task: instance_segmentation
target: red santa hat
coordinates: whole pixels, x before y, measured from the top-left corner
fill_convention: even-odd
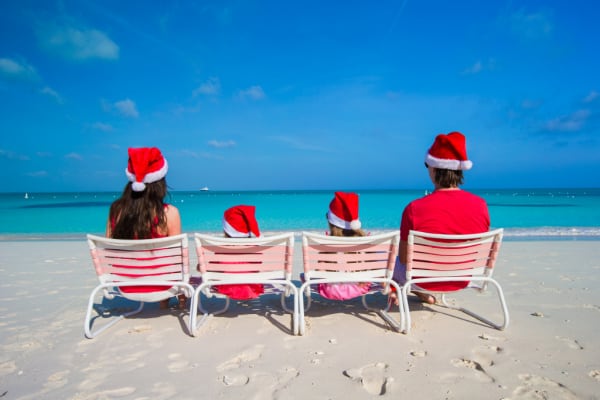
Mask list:
[[[446,135],[444,134],[439,134],[430,148],[425,158],[425,162],[428,166],[440,169],[457,170],[469,170],[472,166],[472,162],[467,157],[465,136],[459,132],[452,132]]]
[[[128,151],[129,156],[128,165],[125,171],[128,178],[132,183],[132,190],[139,192],[145,190],[145,183],[150,183],[158,181],[166,176],[168,169],[168,165],[166,160],[162,155],[159,149],[154,146],[149,148],[129,148]]]
[[[255,206],[245,205],[238,205],[228,209],[224,212],[223,223],[223,229],[225,233],[231,237],[237,238],[246,237],[259,237],[260,233],[257,221],[255,217]]]
[[[358,195],[355,193],[335,192],[335,196],[330,203],[327,215],[328,221],[333,225],[343,229],[357,230],[361,228],[361,223],[358,217],[358,212],[359,208],[358,203]]]

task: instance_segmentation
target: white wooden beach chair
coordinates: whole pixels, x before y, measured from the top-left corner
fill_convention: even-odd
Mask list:
[[[85,337],[92,338],[122,319],[141,312],[145,302],[155,302],[182,294],[191,297],[195,289],[189,284],[189,269],[188,238],[186,234],[162,238],[139,240],[121,240],[92,235],[86,235],[96,273],[100,282],[93,290],[90,295],[84,323]],[[112,299],[116,296],[140,302],[139,308],[122,314],[92,332],[92,326],[97,319],[102,319],[102,315],[92,318],[92,313],[96,296],[100,290],[105,298]],[[120,288],[137,286],[148,287],[156,286],[159,290],[136,293],[124,292]]]
[[[439,305],[461,311],[501,331],[509,325],[509,314],[501,286],[492,276],[503,234],[503,229],[498,229],[484,233],[465,235],[454,235],[434,234],[410,230],[407,242],[408,246],[406,270],[406,282],[402,288],[402,299],[401,303],[404,307],[406,334],[410,331],[411,325],[410,312],[407,299],[408,292],[412,290],[439,295]],[[503,316],[503,323],[497,324],[467,309],[449,305],[445,296],[446,292],[431,292],[415,286],[427,282],[459,282],[469,282],[467,287],[457,290],[475,289],[481,292],[485,291],[489,283],[495,287],[498,295]]]
[[[399,231],[361,237],[338,237],[306,232],[302,232],[303,264],[304,269],[303,282],[300,288],[299,295],[300,326],[298,331],[302,335],[305,331],[305,325],[304,314],[309,310],[311,303],[311,294],[315,286],[322,283],[350,283],[369,282],[373,284],[370,291],[361,296],[363,306],[367,309],[376,312],[397,331],[403,330],[402,323],[404,321],[400,312],[400,320],[396,321],[389,313],[391,302],[387,301],[385,309],[371,308],[367,302],[367,296],[378,292],[384,295],[388,295],[392,285],[399,294],[401,288],[392,279],[396,257],[398,253],[399,237]],[[306,306],[304,299],[306,295]]]
[[[293,263],[294,233],[289,233],[253,238],[231,238],[195,233],[194,237],[197,251],[201,282],[193,296],[190,312],[190,323],[192,335],[207,321],[208,317],[223,313],[229,308],[230,300],[227,296],[216,293],[211,289],[219,285],[242,284],[265,284],[265,294],[276,292],[281,292],[281,304],[283,309],[292,314],[291,332],[297,335],[298,308],[297,297],[297,289],[291,279]],[[225,302],[223,307],[211,313],[206,310],[202,303],[202,295],[208,299],[214,296],[224,298]],[[292,296],[293,308],[288,307],[285,299]],[[198,311],[203,315],[198,319]]]

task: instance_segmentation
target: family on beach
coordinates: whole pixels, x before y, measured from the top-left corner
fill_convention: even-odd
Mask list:
[[[464,183],[463,170],[469,170],[473,164],[467,157],[465,136],[459,132],[437,135],[425,157],[425,167],[434,186],[433,192],[408,204],[403,211],[400,228],[400,246],[393,278],[401,285],[405,283],[405,267],[407,259],[407,239],[410,230],[444,234],[466,234],[487,232],[490,227],[490,217],[485,199],[459,188]],[[128,148],[128,164],[125,171],[128,181],[121,196],[111,204],[106,227],[106,237],[118,239],[140,239],[159,238],[181,234],[181,218],[178,208],[165,202],[167,191],[166,175],[168,170],[168,163],[158,148]],[[359,216],[359,199],[357,193],[335,192],[326,215],[330,236],[365,236]],[[237,205],[225,210],[223,217],[223,232],[226,237],[237,238],[261,236],[255,213],[255,207],[251,205]],[[323,283],[318,289],[321,296],[335,300],[344,300],[360,296],[369,291],[369,283]],[[431,304],[437,302],[433,295],[419,291],[442,292],[464,288],[469,282],[456,282],[435,282],[412,285],[413,292],[421,301]],[[245,300],[258,297],[264,292],[261,284],[218,285],[216,291],[235,300]],[[165,289],[154,286],[131,286],[120,288],[124,292],[149,292]],[[180,308],[186,307],[186,297],[179,294],[178,299]],[[397,293],[393,292],[389,296],[397,303]],[[161,307],[168,308],[168,300],[162,300]]]

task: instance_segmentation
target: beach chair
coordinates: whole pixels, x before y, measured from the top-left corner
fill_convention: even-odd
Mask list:
[[[136,240],[121,240],[92,235],[86,235],[96,273],[100,282],[90,294],[84,325],[85,337],[92,338],[124,318],[141,312],[144,306],[144,302],[155,302],[167,299],[182,293],[190,298],[195,290],[189,283],[189,271],[188,238],[186,234],[154,239]],[[139,307],[132,311],[121,314],[93,332],[92,327],[96,319],[103,317],[102,315],[92,318],[92,311],[95,305],[95,296],[101,291],[105,299],[112,299],[116,296],[139,302]],[[125,292],[119,289],[127,287],[143,287],[144,292]],[[157,291],[151,291],[147,287],[155,287]]]
[[[284,310],[292,314],[291,332],[297,335],[298,308],[297,297],[297,289],[291,279],[293,263],[294,233],[289,233],[253,238],[231,238],[195,233],[194,237],[196,246],[201,282],[193,296],[190,312],[190,323],[192,335],[206,322],[209,317],[223,313],[229,308],[230,298],[213,290],[214,286],[237,284],[265,284],[265,291],[261,296],[266,294],[281,293],[281,305]],[[213,297],[224,298],[225,303],[223,307],[212,312],[207,311],[202,302],[202,295],[208,300]],[[288,307],[285,299],[292,296],[293,308]],[[198,310],[202,314],[199,319]]]
[[[509,314],[501,286],[492,276],[503,234],[503,228],[479,234],[459,235],[434,234],[410,230],[407,245],[406,283],[402,286],[402,299],[401,303],[404,307],[405,327],[408,334],[411,327],[410,312],[407,299],[408,292],[412,290],[439,295],[438,305],[448,308],[459,310],[501,331],[509,325]],[[503,323],[497,324],[465,308],[448,304],[445,296],[447,292],[435,292],[426,290],[413,286],[428,282],[468,282],[468,286],[454,291],[473,289],[484,292],[489,284],[495,287],[498,295],[503,316]]]
[[[396,257],[398,253],[399,237],[399,231],[385,233],[361,237],[338,237],[306,232],[302,232],[303,266],[304,270],[303,281],[299,293],[299,309],[300,313],[299,332],[302,336],[305,331],[305,324],[304,315],[311,307],[311,294],[318,284],[325,283],[351,283],[368,282],[372,284],[369,291],[361,296],[362,305],[368,310],[376,312],[397,331],[402,330],[402,313],[398,322],[389,313],[391,302],[386,301],[386,307],[382,309],[369,306],[367,300],[367,296],[377,293],[388,295],[392,285],[398,293],[401,289],[392,279]]]

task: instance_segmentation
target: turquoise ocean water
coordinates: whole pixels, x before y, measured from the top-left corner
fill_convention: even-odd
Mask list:
[[[505,228],[506,239],[531,239],[600,240],[600,188],[594,189],[533,189],[471,190],[488,201],[493,228]],[[241,192],[209,191],[184,192],[170,192],[169,202],[177,206],[181,212],[183,232],[220,232],[222,214],[225,209],[236,204],[252,204],[256,206],[260,229],[264,232],[293,231],[299,232],[303,230],[318,231],[326,229],[325,213],[333,195],[333,191],[273,191]],[[80,238],[87,233],[103,234],[109,205],[120,193],[27,193],[0,193],[0,239],[48,237],[65,238]],[[356,191],[360,196],[360,218],[366,231],[374,232],[398,228],[403,208],[412,200],[424,195],[424,191],[410,190],[364,190]]]

